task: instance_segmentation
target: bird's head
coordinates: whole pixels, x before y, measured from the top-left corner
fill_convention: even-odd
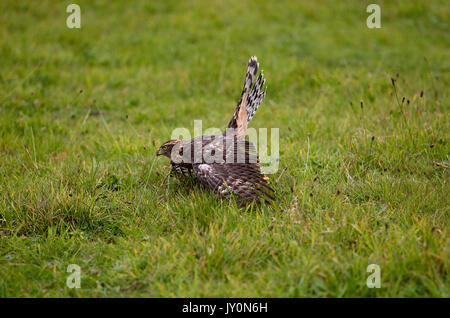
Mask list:
[[[174,140],[170,140],[161,145],[156,154],[158,156],[163,155],[169,158],[171,158],[172,148],[182,140],[176,139]]]

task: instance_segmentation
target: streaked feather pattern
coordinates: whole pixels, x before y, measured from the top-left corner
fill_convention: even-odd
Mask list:
[[[269,184],[269,178],[262,173],[257,152],[255,146],[244,138],[249,123],[266,95],[265,81],[262,71],[257,78],[259,65],[256,57],[251,57],[248,64],[243,90],[239,101],[228,127],[234,129],[234,134],[230,134],[228,129],[221,135],[200,136],[189,140],[172,140],[165,143],[157,153],[171,157],[172,175],[181,178],[194,176],[202,185],[225,198],[235,195],[240,205],[251,202],[263,200],[267,201],[274,200],[274,190]],[[177,149],[176,154],[172,154],[172,149]]]
[[[261,71],[255,83],[255,79],[259,68],[259,62],[258,64],[257,59],[254,55],[249,61],[244,84],[240,99],[237,106],[233,116],[228,126],[230,128],[239,128],[239,122],[243,122],[244,119],[239,120],[239,115],[243,113],[241,107],[245,107],[246,118],[245,118],[247,126],[255,114],[258,108],[264,99],[266,93],[266,89],[264,87],[265,81],[263,71]]]

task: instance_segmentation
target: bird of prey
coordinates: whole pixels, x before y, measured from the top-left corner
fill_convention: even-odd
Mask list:
[[[239,205],[245,205],[255,201],[259,202],[263,200],[269,202],[274,199],[274,190],[268,183],[269,178],[262,173],[258,157],[254,145],[245,138],[247,127],[266,94],[265,81],[262,70],[258,75],[259,63],[254,55],[249,61],[242,93],[232,118],[223,134],[199,136],[189,140],[176,139],[165,142],[159,149],[156,155],[163,155],[171,159],[171,175],[180,178],[193,177],[205,187],[224,198],[234,195]]]

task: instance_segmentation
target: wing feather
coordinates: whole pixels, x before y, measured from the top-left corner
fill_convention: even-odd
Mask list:
[[[247,201],[254,201],[261,198],[265,199],[274,200],[273,194],[274,190],[269,186],[264,175],[260,173],[257,173],[252,164],[194,164],[193,166],[194,172],[197,178],[203,185],[222,196],[227,197],[232,193]]]
[[[262,199],[269,200],[274,200],[274,191],[268,182],[268,178],[261,172],[259,163],[253,163],[246,162],[242,163],[209,163],[193,164],[193,170],[195,175],[201,184],[223,197],[227,197],[231,194],[237,195],[241,199],[248,202],[255,201]]]
[[[228,125],[228,128],[242,128],[242,130],[246,130],[248,124],[251,120],[265,97],[266,91],[264,87],[265,81],[262,70],[255,82],[255,79],[258,72],[259,65],[255,56],[252,56],[249,61],[244,84],[240,99],[237,105],[236,109],[232,118]],[[245,122],[245,127],[242,126]]]

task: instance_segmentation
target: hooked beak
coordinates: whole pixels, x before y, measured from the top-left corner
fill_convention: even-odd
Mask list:
[[[162,155],[161,149],[158,149],[157,153],[156,151],[156,156],[158,156]]]

